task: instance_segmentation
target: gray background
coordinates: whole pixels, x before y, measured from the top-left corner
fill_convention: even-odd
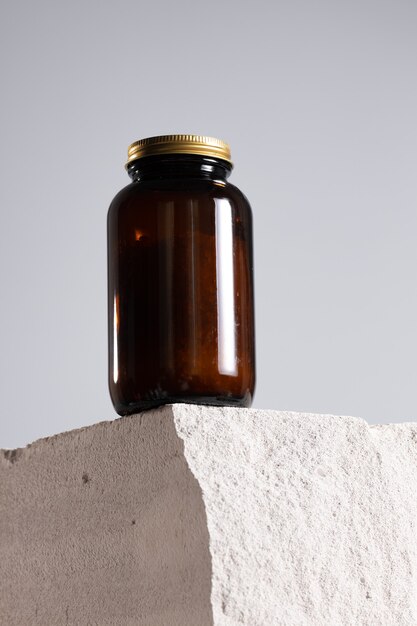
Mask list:
[[[45,435],[115,417],[107,392],[106,212],[113,195],[129,181],[123,167],[128,143],[143,136],[176,132],[214,135],[230,141],[235,167],[231,180],[251,199],[255,221],[258,383],[254,407],[356,415],[377,422],[417,420],[416,376],[417,160],[417,3],[410,1],[312,2],[184,1],[120,2],[78,1],[15,1],[2,4],[1,17],[1,278],[1,400],[0,447],[15,447]]]

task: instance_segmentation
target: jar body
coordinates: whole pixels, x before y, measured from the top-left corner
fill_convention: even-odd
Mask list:
[[[109,208],[107,225],[108,243],[108,302],[109,390],[114,407],[121,416],[168,403],[181,402],[216,405],[250,406],[255,388],[255,362],[252,215],[248,201],[238,189],[224,180],[216,180],[211,176],[182,174],[184,167],[162,176],[140,177],[118,194]]]

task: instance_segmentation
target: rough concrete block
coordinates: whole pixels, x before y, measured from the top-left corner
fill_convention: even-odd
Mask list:
[[[213,624],[210,604],[211,570],[206,516],[200,488],[184,457],[182,440],[177,436],[171,409],[106,422],[39,441],[22,450],[2,452],[0,468],[0,625],[84,626],[179,625],[192,626]]]
[[[270,411],[176,405],[41,440],[23,450],[2,452],[0,466],[0,624],[41,624],[181,626],[228,625],[269,626],[385,626],[417,624],[417,424],[370,426],[362,419]]]

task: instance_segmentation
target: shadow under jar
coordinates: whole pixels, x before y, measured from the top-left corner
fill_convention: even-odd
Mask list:
[[[226,180],[232,169],[229,146],[213,138],[188,135],[172,135],[143,139],[130,146],[127,170],[133,182],[119,192],[110,205],[107,224],[108,246],[108,307],[109,391],[115,409],[119,415],[131,414],[163,404],[179,402],[247,407],[251,405],[255,386],[254,305],[253,278],[252,213],[245,195]]]

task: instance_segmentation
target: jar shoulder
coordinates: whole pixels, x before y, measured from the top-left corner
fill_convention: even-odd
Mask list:
[[[160,205],[165,201],[201,199],[203,197],[208,200],[220,200],[227,201],[236,208],[251,213],[251,206],[245,194],[236,186],[230,182],[220,183],[213,181],[196,181],[156,181],[152,184],[137,182],[133,182],[120,190],[113,199],[109,208],[109,216],[114,215],[125,207],[136,208],[147,207],[151,205]]]
[[[131,198],[134,193],[134,189],[135,183],[132,182],[124,187],[120,191],[116,193],[110,204],[108,211],[109,216],[114,213],[118,211],[119,207]]]
[[[231,183],[227,183],[226,187],[226,191],[227,197],[233,201],[246,209],[251,213],[252,211],[250,203],[247,197],[240,188]]]

